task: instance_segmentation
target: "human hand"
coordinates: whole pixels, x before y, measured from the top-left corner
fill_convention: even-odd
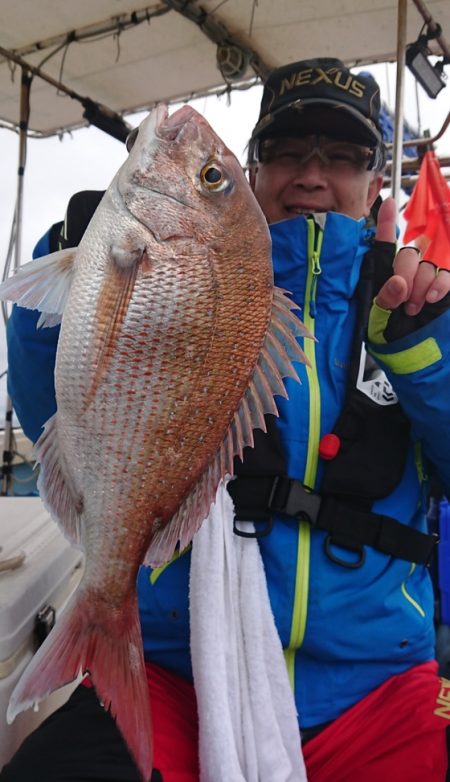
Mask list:
[[[444,269],[440,269],[430,262],[425,260],[421,261],[419,252],[412,247],[404,247],[397,252],[393,266],[394,273],[381,288],[375,300],[377,305],[386,310],[395,310],[403,304],[406,315],[414,316],[421,312],[425,304],[431,305],[442,301],[450,292],[450,272]],[[391,198],[387,198],[381,205],[378,213],[376,239],[381,241],[396,242],[396,212],[395,201]],[[443,307],[438,307],[435,314],[439,315]]]

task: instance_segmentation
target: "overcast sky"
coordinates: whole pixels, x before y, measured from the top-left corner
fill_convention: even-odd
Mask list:
[[[67,201],[74,192],[83,189],[105,189],[126,155],[124,145],[93,127],[78,130],[61,138],[29,139],[25,178],[22,241],[22,264],[30,259],[33,246],[53,222],[63,219]],[[261,87],[250,90],[232,92],[230,105],[226,96],[198,100],[193,104],[208,120],[216,131],[243,163],[247,141],[258,115]],[[1,165],[0,188],[0,265],[2,269],[7,250],[17,190],[16,174],[18,162],[18,138],[15,133],[0,128],[0,157]],[[438,132],[448,112],[450,87],[446,86],[435,101],[429,100],[420,87],[418,91],[421,130],[429,129],[432,135]],[[392,107],[395,97],[395,67],[379,65],[370,68],[380,84],[382,99]],[[418,127],[416,91],[413,77],[407,71],[405,85],[405,117],[413,126]],[[439,153],[450,155],[450,128],[437,148]],[[6,366],[3,331],[0,323],[0,373]],[[3,389],[0,383],[0,423],[1,427]],[[130,124],[137,125],[142,115],[129,118]]]

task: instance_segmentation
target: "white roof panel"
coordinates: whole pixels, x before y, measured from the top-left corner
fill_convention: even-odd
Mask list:
[[[227,86],[216,64],[217,44],[212,38],[231,39],[255,55],[259,73],[288,62],[315,56],[338,56],[350,65],[395,59],[396,45],[397,1],[393,0],[303,0],[224,0],[189,0],[171,0],[140,6],[138,0],[77,0],[76,4],[57,0],[30,0],[20,3],[15,0],[2,0],[2,24],[0,47],[14,51],[26,61],[79,95],[100,103],[121,114],[149,107],[159,101],[174,101]],[[78,101],[57,93],[57,88],[34,76],[31,92],[31,108],[29,126],[35,132],[47,134],[83,124],[83,108]],[[19,119],[20,68],[0,58],[0,120],[17,126]],[[450,0],[427,0],[426,6],[435,21],[440,23],[448,40],[450,36]],[[408,5],[407,42],[416,40],[424,21],[411,1]],[[250,64],[242,77],[246,80],[256,75]],[[181,15],[180,8],[195,18],[197,23]]]

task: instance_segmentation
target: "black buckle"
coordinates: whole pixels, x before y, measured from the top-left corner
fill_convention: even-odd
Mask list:
[[[316,525],[319,514],[322,499],[319,495],[311,491],[307,491],[303,485],[299,480],[282,477],[277,476],[274,480],[268,502],[268,509],[274,513],[308,521],[312,527]]]
[[[244,538],[254,538],[258,539],[266,536],[270,534],[273,527],[273,520],[271,516],[263,520],[258,520],[248,519],[250,520],[239,519],[233,518],[233,533]],[[247,532],[241,529],[237,525],[237,523],[250,523],[254,524],[255,528],[253,532]],[[266,526],[257,526],[263,524]]]

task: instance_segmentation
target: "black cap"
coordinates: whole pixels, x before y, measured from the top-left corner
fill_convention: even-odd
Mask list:
[[[304,135],[320,133],[351,142],[366,145],[373,148],[380,144],[382,136],[379,124],[380,102],[380,89],[375,79],[366,73],[355,75],[339,60],[334,58],[319,58],[291,63],[272,71],[264,87],[259,120],[253,131],[250,143],[250,149],[257,140],[286,135]]]

